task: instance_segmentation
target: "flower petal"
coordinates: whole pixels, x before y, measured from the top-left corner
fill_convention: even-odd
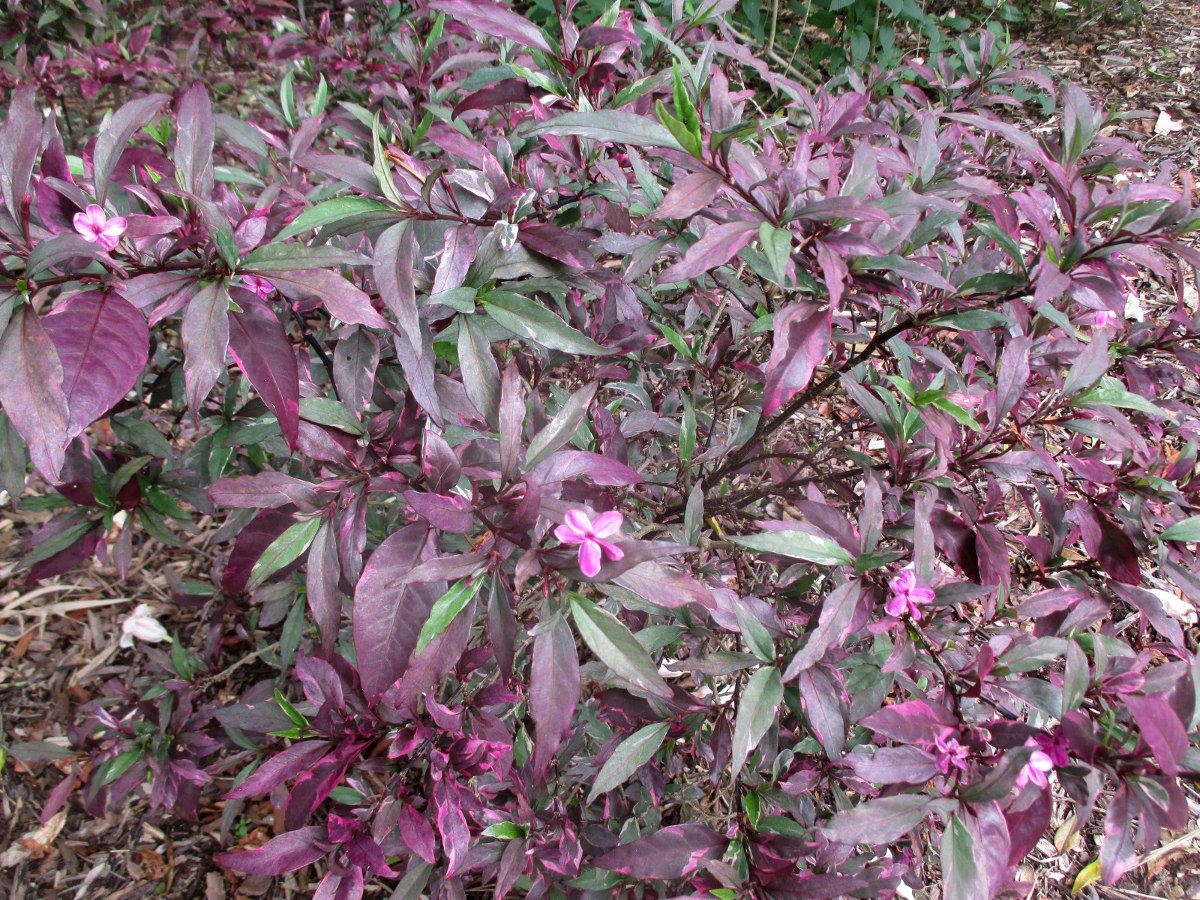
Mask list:
[[[570,509],[565,515],[565,524],[582,537],[590,535],[592,531],[592,524],[586,513],[579,509]]]
[[[599,515],[592,524],[592,530],[594,535],[601,538],[606,538],[620,533],[623,522],[623,515],[616,511],[608,511]]]
[[[599,537],[593,539],[603,551],[606,556],[616,562],[624,558],[623,550],[618,545]]]
[[[581,543],[579,549],[579,562],[582,573],[587,577],[591,578],[599,573],[601,560],[601,549],[599,544],[593,540],[588,539]]]
[[[567,544],[577,544],[587,539],[585,535],[580,534],[566,524],[557,526],[554,532],[556,538],[560,541]]]

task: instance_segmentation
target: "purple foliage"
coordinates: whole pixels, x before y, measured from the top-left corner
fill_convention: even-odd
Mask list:
[[[1200,599],[1196,409],[1181,400],[1200,375],[1200,319],[1184,288],[1199,260],[1190,178],[1165,169],[1153,176],[1076,87],[1060,91],[1061,130],[1041,139],[999,117],[1018,81],[1053,94],[1042,75],[1009,68],[987,39],[961,79],[946,60],[815,89],[759,69],[721,21],[638,20],[616,8],[582,31],[565,18],[544,26],[489,0],[436,0],[399,23],[358,17],[262,28],[286,4],[247,3],[243,20],[223,18],[233,62],[255,56],[287,73],[276,99],[226,105],[199,83],[125,102],[91,141],[65,144],[30,86],[14,91],[0,135],[0,477],[17,499],[29,464],[63,499],[20,565],[34,581],[96,557],[124,569],[143,541],[177,543],[199,517],[226,510],[213,586],[180,587],[176,602],[199,610],[200,625],[165,649],[144,648],[146,671],[88,708],[74,738],[94,754],[83,802],[94,812],[144,789],[156,805],[194,818],[205,792],[225,798],[225,837],[250,797],[269,796],[286,829],[264,845],[217,858],[234,872],[273,876],[321,863],[319,897],[358,898],[373,878],[449,899],[484,885],[503,895],[762,897],[886,897],[917,880],[927,835],[938,845],[946,898],[999,896],[1051,821],[1050,787],[1065,792],[1082,820],[1103,816],[1102,877],[1112,883],[1189,814],[1179,778],[1200,775],[1194,622]],[[180,63],[136,28],[112,73],[96,64],[106,50],[4,72],[55,99],[54,79],[83,66],[92,96],[127,75],[151,91]],[[258,680],[238,701],[215,689],[248,663]],[[1134,294],[1157,298],[1141,318],[1125,315]],[[188,32],[197,54],[218,32]]]

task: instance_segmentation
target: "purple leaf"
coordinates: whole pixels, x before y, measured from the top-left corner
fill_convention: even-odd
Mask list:
[[[831,343],[831,308],[821,309],[816,304],[798,303],[786,307],[775,314],[774,327],[775,340],[769,360],[764,370],[766,377],[764,392],[764,415],[771,415],[793,396],[808,385],[817,366],[829,351]]]
[[[355,864],[341,870],[341,874],[332,870],[328,871],[322,879],[313,896],[313,900],[361,900],[364,893],[364,876],[363,869]]]
[[[924,820],[930,809],[930,797],[924,794],[899,794],[866,801],[837,814],[820,830],[829,840],[844,844],[868,843],[875,845],[886,844],[901,838]]]
[[[591,269],[595,264],[595,259],[584,242],[562,229],[554,225],[533,223],[521,223],[518,232],[518,240],[529,249],[576,269]]]
[[[235,287],[232,297],[243,312],[232,312],[229,317],[229,350],[235,361],[269,409],[276,415],[285,441],[290,449],[296,451],[299,427],[299,379],[295,354],[275,313],[265,304],[248,291]]]
[[[1122,695],[1122,700],[1133,716],[1144,739],[1150,748],[1163,771],[1170,777],[1175,777],[1179,774],[1180,763],[1188,751],[1188,738],[1186,730],[1172,707],[1159,696],[1145,696],[1130,693]]]
[[[163,94],[152,94],[128,102],[115,112],[96,140],[93,152],[93,177],[97,201],[103,205],[112,174],[130,138],[150,121],[169,98]]]
[[[933,743],[935,738],[958,726],[957,719],[947,710],[926,700],[913,700],[883,707],[865,718],[858,723],[885,737],[903,744]]]
[[[146,364],[149,336],[146,320],[140,312],[116,293],[86,292],[72,296],[43,320],[43,324],[56,348],[64,370],[63,387],[69,404],[71,421],[68,436],[73,438],[106,413],[130,391]]]
[[[412,228],[406,220],[385,230],[376,243],[374,261],[375,278],[381,299],[396,318],[400,330],[414,347],[420,346],[420,315],[417,308],[413,276],[416,247]]]
[[[638,879],[679,879],[690,875],[708,859],[720,858],[729,840],[707,826],[699,824],[681,824],[667,827],[610,851],[594,859],[593,864],[599,868],[610,870]]]
[[[20,221],[22,200],[28,189],[33,168],[40,145],[43,125],[42,118],[37,108],[35,88],[28,84],[15,90],[10,96],[7,118],[0,132],[0,189],[3,193],[3,198],[14,220]]]
[[[861,583],[850,581],[836,587],[823,601],[816,629],[812,630],[806,643],[792,658],[783,675],[783,681],[787,683],[819,661],[830,647],[839,642],[851,624],[862,593]]]
[[[50,481],[57,482],[64,463],[69,431],[70,413],[63,387],[64,379],[63,369],[51,337],[29,304],[21,304],[14,313],[0,339],[0,403],[16,430],[28,445],[34,466]]]
[[[1119,582],[1130,585],[1140,584],[1142,579],[1137,549],[1126,533],[1103,512],[1091,503],[1080,502],[1073,508],[1073,513],[1079,524],[1082,537],[1086,551],[1100,563],[1107,573]]]
[[[555,617],[552,624],[544,625],[534,640],[533,658],[529,686],[529,710],[536,727],[536,736],[533,769],[535,780],[539,780],[561,742],[563,733],[570,727],[579,698],[580,680],[577,651],[571,631],[563,617]]]
[[[325,838],[325,828],[321,826],[309,826],[285,833],[273,838],[261,847],[246,851],[219,855],[215,858],[219,864],[236,871],[252,875],[277,876],[300,869],[322,858],[328,852],[321,846]]]
[[[1018,403],[1030,377],[1029,359],[1032,341],[1023,335],[1009,340],[1006,344],[997,375],[996,400],[996,414],[993,425],[998,425]]]
[[[445,592],[445,585],[436,582],[406,583],[405,578],[416,565],[431,554],[432,540],[427,527],[421,523],[404,527],[393,533],[372,553],[364,568],[355,590],[353,616],[353,640],[364,692],[369,702],[375,703],[393,683],[403,675],[433,603]]]
[[[314,296],[320,299],[324,307],[332,317],[348,324],[356,324],[383,331],[392,331],[391,327],[372,305],[370,297],[336,272],[322,269],[295,271],[272,271],[268,277],[281,290],[301,296]]]
[[[337,550],[335,532],[328,521],[323,521],[315,535],[308,551],[306,574],[306,593],[309,610],[318,627],[323,647],[332,649],[336,642],[342,611],[342,594],[339,586],[341,575],[341,564]]]
[[[848,712],[841,683],[827,668],[813,667],[806,670],[800,674],[798,689],[804,705],[805,714],[813,731],[829,758],[836,761],[842,756],[848,724]]]
[[[1110,885],[1115,884],[1126,873],[1137,866],[1138,858],[1132,843],[1131,831],[1136,813],[1133,808],[1128,786],[1122,782],[1117,788],[1108,806],[1103,825],[1103,837],[1100,849],[1100,860],[1104,883]]]
[[[652,217],[656,219],[688,219],[700,210],[708,207],[725,186],[725,180],[716,173],[707,170],[687,175],[675,184],[667,193],[662,202],[655,210]]]
[[[221,586],[226,593],[237,593],[246,590],[253,566],[272,543],[294,524],[295,520],[290,509],[286,510],[267,509],[261,512],[240,532],[223,572]],[[280,572],[291,571],[298,564],[294,563]]]
[[[243,781],[226,794],[228,800],[264,795],[280,784],[309,770],[317,761],[323,757],[331,745],[328,740],[308,740],[299,742],[278,753],[262,765]]]
[[[543,51],[550,54],[554,52],[545,35],[534,24],[511,10],[487,0],[435,0],[430,6],[445,12],[449,17],[465,23],[485,35],[507,38],[529,48]]]
[[[728,261],[758,235],[759,222],[739,221],[710,225],[702,237],[687,250],[682,259],[663,272],[657,280],[661,284],[691,280]]]
[[[842,758],[841,762],[851,768],[857,776],[871,783],[884,785],[897,784],[923,784],[937,774],[936,760],[932,755],[914,746],[876,748],[873,755],[862,753],[852,753]]]
[[[525,400],[525,388],[515,361],[510,360],[503,372],[501,382],[499,412],[498,416],[501,475],[506,480],[511,480],[517,473],[517,465],[519,461],[523,426],[526,413]]]
[[[184,369],[189,409],[196,413],[225,369],[225,361],[229,340],[229,299],[225,282],[220,280],[202,286],[190,299],[183,317],[181,335],[185,356]]]
[[[183,190],[202,197],[208,197],[212,193],[213,181],[212,156],[215,134],[215,124],[211,102],[202,83],[197,82],[185,94],[180,102],[177,120],[178,126],[175,155],[177,181]]]
[[[208,489],[208,496],[214,504],[249,509],[278,508],[293,503],[303,511],[310,511],[316,508],[317,494],[312,483],[277,472],[265,471],[256,475],[219,479]]]
[[[465,112],[476,110],[493,110],[502,105],[513,103],[525,105],[532,96],[531,86],[523,80],[510,78],[478,90],[459,101],[454,107],[451,114],[453,118],[457,118]]]
[[[360,416],[371,402],[374,390],[376,372],[380,356],[379,342],[372,332],[356,326],[350,326],[343,333],[333,354],[333,375],[340,399]]]
[[[435,295],[461,286],[479,249],[479,242],[473,225],[461,224],[447,230],[443,253],[436,272],[431,294]]]

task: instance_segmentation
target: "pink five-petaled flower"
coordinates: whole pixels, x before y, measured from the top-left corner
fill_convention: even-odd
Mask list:
[[[603,512],[593,522],[582,510],[572,509],[565,514],[565,523],[555,528],[555,536],[565,544],[579,544],[578,554],[580,569],[585,576],[591,578],[599,572],[602,554],[615,561],[623,559],[623,552],[621,548],[607,539],[620,533],[624,517],[616,511]]]
[[[1041,732],[1032,737],[1033,744],[1027,742],[1027,746],[1035,746],[1047,754],[1056,767],[1061,767],[1069,764],[1069,744],[1061,727],[1057,727],[1052,734]]]
[[[242,276],[242,286],[255,294],[261,299],[265,300],[271,293],[274,289],[273,283],[266,279],[255,275],[246,274]]]
[[[885,610],[890,615],[899,617],[907,612],[916,621],[921,618],[920,605],[932,602],[935,594],[930,588],[920,585],[914,572],[905,568],[889,581],[889,588],[891,595],[885,604]]]
[[[1041,749],[1035,749],[1027,762],[1020,772],[1016,782],[1017,788],[1022,788],[1028,783],[1033,783],[1042,789],[1048,786],[1047,774],[1055,769],[1055,762],[1049,754]],[[1028,747],[1040,748],[1040,742],[1032,737],[1024,744]]]
[[[120,216],[108,217],[102,207],[96,204],[90,204],[85,211],[74,215],[73,220],[74,229],[88,243],[98,243],[107,250],[114,250],[127,227],[126,219]]]
[[[951,766],[963,770],[967,769],[969,752],[968,748],[960,744],[956,738],[946,739],[939,735],[935,740],[935,747],[938,752],[936,766],[941,773],[948,774]]]
[[[1094,317],[1094,324],[1096,328],[1103,328],[1117,324],[1118,317],[1116,313],[1109,309],[1100,309],[1095,312]]]

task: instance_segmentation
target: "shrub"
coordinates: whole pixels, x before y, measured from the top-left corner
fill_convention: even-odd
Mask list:
[[[35,582],[97,557],[124,573],[143,542],[175,544],[220,509],[222,559],[211,580],[178,587],[200,622],[169,645],[144,609],[126,629],[146,667],[89,706],[74,739],[93,754],[84,801],[93,812],[147,789],[154,805],[194,817],[205,791],[223,796],[226,839],[249,798],[270,795],[285,830],[263,845],[219,857],[232,871],[273,876],[325,861],[318,897],[360,897],[366,878],[400,879],[397,896],[462,897],[470,887],[531,896],[880,897],[921,882],[929,849],[937,852],[946,897],[996,897],[1052,820],[1051,782],[1074,804],[1079,824],[1103,813],[1101,857],[1080,877],[1117,881],[1146,846],[1188,821],[1179,777],[1200,772],[1194,638],[1178,622],[1199,600],[1195,390],[1199,322],[1185,289],[1199,254],[1183,240],[1198,224],[1187,176],[1142,176],[1140,159],[1077,88],[1062,90],[1061,131],[1040,139],[995,115],[1019,81],[1053,92],[1043,76],[1000,67],[989,39],[963,76],[937,61],[815,92],[771,72],[701,19],[636,21],[614,5],[591,27],[541,26],[484,0],[437,0],[400,23],[390,16],[279,30],[265,63],[285,70],[278,99],[222,112],[203,85],[130,99],[75,158],[27,86],[14,93],[0,142],[2,476],[15,503],[27,460],[58,493],[21,566]],[[235,702],[218,691],[238,668],[258,677]],[[353,58],[355,28],[386,37]],[[747,66],[771,95],[746,88]]]

